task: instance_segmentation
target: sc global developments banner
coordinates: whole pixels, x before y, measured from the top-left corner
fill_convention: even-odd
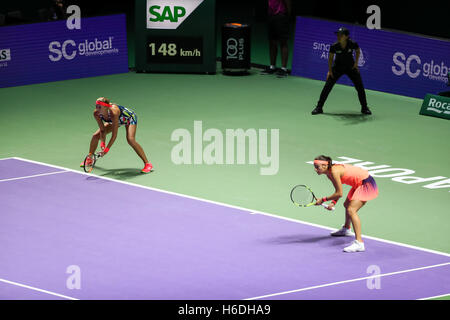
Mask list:
[[[297,17],[292,68],[293,75],[316,79],[325,81],[328,68],[328,56],[330,45],[337,41],[336,35],[334,33],[339,27],[344,26],[350,30],[350,38],[357,42],[361,49],[361,55],[358,63],[365,88],[423,99],[427,93],[434,93],[446,90],[447,84],[447,74],[450,70],[450,41],[441,40],[397,32],[382,30],[369,30],[364,26],[360,26],[342,23],[302,17]],[[351,81],[344,75],[337,83],[352,85]]]
[[[85,18],[81,18],[81,29],[69,29],[65,20],[50,22],[0,27],[0,87],[7,87],[103,75],[128,72],[128,62],[126,28],[126,18],[124,14]]]

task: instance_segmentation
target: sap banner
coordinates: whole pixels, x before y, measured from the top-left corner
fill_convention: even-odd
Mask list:
[[[126,18],[124,14],[85,18],[81,18],[81,29],[69,29],[65,20],[13,26],[0,27],[0,87],[7,87],[38,83],[128,72],[128,62],[126,28]]]
[[[428,38],[421,36],[382,30],[370,30],[365,27],[303,17],[297,17],[292,68],[293,75],[316,79],[325,81],[328,68],[328,55],[331,44],[337,41],[335,31],[341,26],[347,27],[350,32],[350,37],[358,43],[361,49],[361,55],[358,63],[365,87],[369,89],[413,97],[422,99],[428,93],[435,93],[446,89],[447,79],[447,74],[450,70],[450,41]],[[351,81],[344,75],[337,83],[352,85]]]

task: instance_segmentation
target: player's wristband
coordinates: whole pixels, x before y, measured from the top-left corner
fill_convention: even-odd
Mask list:
[[[101,149],[104,150],[106,147],[105,141],[104,143],[103,140],[100,144]]]
[[[111,149],[108,148],[105,148],[103,151],[103,154],[109,153],[107,152]]]
[[[322,200],[322,202],[324,202],[328,201],[327,197],[323,197]]]

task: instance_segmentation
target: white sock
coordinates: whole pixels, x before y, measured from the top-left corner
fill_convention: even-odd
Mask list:
[[[271,70],[275,69],[275,65],[270,65],[270,69],[273,69]]]

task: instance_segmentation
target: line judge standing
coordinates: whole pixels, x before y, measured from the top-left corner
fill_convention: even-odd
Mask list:
[[[323,113],[323,106],[334,85],[342,75],[346,74],[353,83],[358,93],[359,101],[361,105],[361,113],[368,115],[372,114],[367,104],[365,91],[358,66],[358,62],[360,54],[360,49],[357,43],[349,38],[349,30],[344,27],[340,27],[336,33],[337,37],[337,41],[330,48],[328,63],[329,69],[327,76],[326,82],[322,91],[316,107],[312,112],[312,116]],[[357,53],[354,61],[353,55],[353,50]]]

